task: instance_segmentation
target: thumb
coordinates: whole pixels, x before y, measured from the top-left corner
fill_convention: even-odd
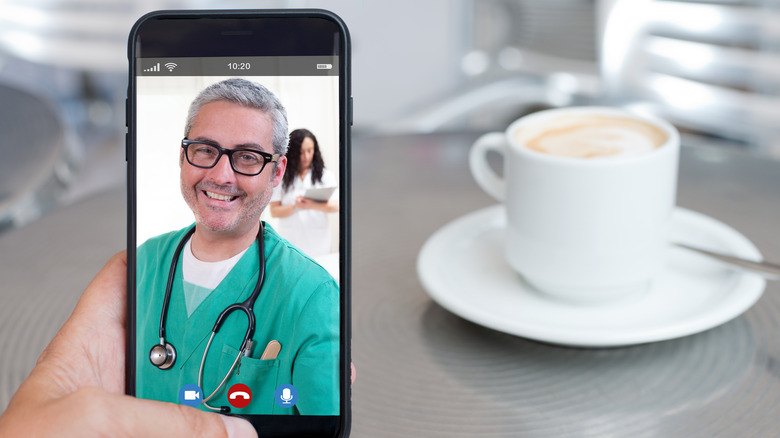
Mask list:
[[[253,426],[248,421],[241,418],[222,415],[217,414],[222,421],[226,430],[228,438],[253,438],[257,437],[257,433]]]
[[[17,394],[0,418],[0,436],[81,437],[132,437],[167,438],[179,436],[225,438],[257,438],[257,433],[249,422],[237,417],[228,417],[214,413],[201,411],[187,406],[151,400],[141,399],[126,395],[113,394],[94,386],[79,389],[64,397],[44,402]]]
[[[247,421],[239,417],[232,417],[209,412],[205,412],[191,407],[169,403],[134,398],[125,396],[133,402],[134,415],[123,416],[124,425],[128,432],[127,436],[164,437],[180,436],[205,437],[248,438],[257,438],[257,434],[253,426]]]

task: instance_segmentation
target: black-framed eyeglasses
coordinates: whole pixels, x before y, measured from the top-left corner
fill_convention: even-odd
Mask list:
[[[182,144],[187,161],[193,166],[201,168],[211,168],[215,166],[223,154],[227,155],[232,169],[237,173],[248,176],[254,176],[260,174],[269,162],[277,162],[281,154],[271,154],[253,149],[240,148],[234,149],[225,149],[211,142],[183,139]]]

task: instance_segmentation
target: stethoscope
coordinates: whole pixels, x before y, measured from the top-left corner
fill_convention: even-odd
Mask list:
[[[204,397],[203,404],[209,409],[225,413],[230,412],[230,408],[226,406],[219,408],[212,407],[207,402],[220,390],[239,363],[242,356],[248,355],[252,345],[251,339],[255,330],[255,317],[253,311],[253,307],[260,292],[264,279],[265,266],[263,237],[264,225],[261,221],[257,237],[260,258],[258,279],[252,294],[243,302],[230,305],[221,312],[214,325],[200,364],[198,379],[198,386],[202,389],[202,377],[206,357],[214,337],[229,314],[236,310],[242,310],[248,317],[248,327],[238,354],[231,367],[219,385],[208,397]],[[151,363],[162,370],[170,369],[176,361],[176,351],[172,344],[165,342],[165,330],[168,308],[177,264],[183,248],[196,229],[194,225],[185,235],[175,250],[169,273],[162,310],[159,329],[160,343],[152,347],[149,354]]]

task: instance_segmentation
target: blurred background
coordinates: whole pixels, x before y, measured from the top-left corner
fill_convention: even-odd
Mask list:
[[[24,339],[32,342],[24,359],[8,356],[0,377],[0,410],[4,407],[42,349],[67,316],[83,286],[70,286],[69,297],[59,308],[42,314],[37,305],[57,298],[38,292],[36,303],[28,304],[32,293],[62,286],[52,283],[71,274],[84,286],[102,260],[124,246],[124,233],[112,231],[101,252],[76,248],[67,269],[58,265],[64,254],[45,250],[52,240],[61,239],[64,245],[79,245],[78,237],[52,231],[51,224],[89,220],[88,209],[124,208],[124,102],[127,86],[127,37],[134,20],[151,10],[179,8],[326,8],[340,15],[350,28],[353,46],[354,150],[361,149],[361,139],[398,135],[502,130],[515,118],[540,109],[583,104],[616,105],[665,117],[683,132],[683,144],[735,151],[769,161],[780,157],[780,2],[774,0],[653,1],[649,0],[397,0],[390,2],[365,0],[291,1],[191,0],[0,0],[0,259],[13,284],[32,284],[31,291],[9,290],[5,277],[0,284],[0,347],[7,352]],[[30,282],[21,278],[22,268],[36,272],[63,270]],[[36,261],[15,255],[21,245],[33,245]],[[19,320],[27,324],[46,322],[34,333],[26,333]],[[78,275],[71,267],[86,258]],[[102,196],[100,203],[89,204],[88,200]],[[112,230],[125,230],[123,224],[114,224]]]
[[[375,2],[362,0],[320,1],[101,0],[0,0],[0,93],[2,97],[0,187],[0,231],[26,223],[56,204],[72,202],[96,190],[123,183],[123,104],[126,87],[126,39],[133,21],[150,10],[172,8],[310,7],[332,9],[349,24],[354,47],[355,136],[370,132],[428,132],[457,129],[498,130],[521,114],[548,107],[595,103],[626,106],[667,117],[690,135],[706,137],[706,141],[769,156],[780,156],[778,89],[780,85],[780,13],[775,0],[658,1],[642,0],[575,0],[415,1]]]
[[[652,1],[648,0],[538,0],[451,1],[447,0],[382,2],[362,0],[321,1],[103,0],[0,0],[0,149],[0,231],[25,224],[54,206],[70,203],[108,187],[124,184],[123,105],[126,87],[126,39],[133,21],[150,10],[172,8],[312,7],[330,9],[344,18],[352,33],[354,64],[355,134],[502,129],[517,116],[543,108],[582,104],[610,104],[655,113],[671,120],[688,136],[687,144],[703,141],[767,156],[780,156],[778,89],[780,85],[780,13],[775,0]]]

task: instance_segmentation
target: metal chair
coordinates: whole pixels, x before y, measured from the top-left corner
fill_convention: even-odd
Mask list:
[[[606,102],[652,112],[668,119],[682,129],[722,138],[752,151],[780,156],[780,54],[776,50],[780,44],[780,6],[775,1],[773,7],[760,0],[709,1],[603,0],[598,4],[601,78]]]
[[[473,24],[475,52],[473,58],[492,68],[452,95],[387,125],[389,131],[427,132],[465,126],[480,129],[500,129],[515,117],[539,108],[586,104],[602,104],[627,107],[632,110],[650,112],[670,120],[683,131],[688,143],[724,144],[780,157],[780,53],[780,4],[773,0],[599,0],[585,3],[569,0],[556,5],[590,7],[594,18],[589,24],[584,9],[576,14],[532,14],[540,2],[533,0],[506,0],[489,6],[510,5],[499,12],[513,14],[510,21],[546,31],[542,39],[539,32],[526,32],[519,38],[489,39],[493,46],[480,47],[478,35],[479,14]],[[576,59],[574,52],[583,50],[584,42],[597,45],[595,60]],[[553,44],[551,30],[566,29]],[[479,117],[493,123],[468,123]],[[594,34],[588,39],[586,29]],[[547,17],[544,24],[535,23]],[[557,47],[568,46],[566,52]]]

